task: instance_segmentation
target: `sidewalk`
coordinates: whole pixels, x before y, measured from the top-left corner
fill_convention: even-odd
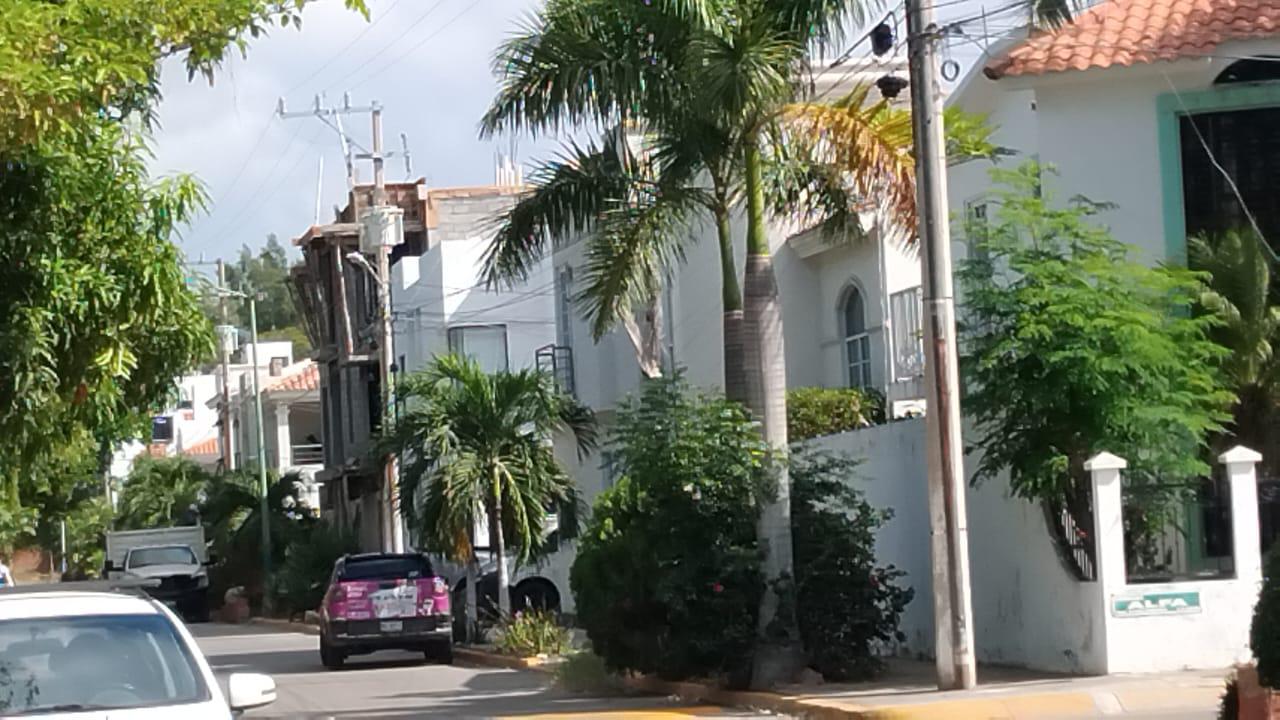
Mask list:
[[[782,687],[775,693],[731,693],[705,698],[728,704],[754,706],[807,717],[941,720],[1046,718],[1053,719],[1106,717],[1138,714],[1147,717],[1214,717],[1228,671],[1196,671],[1138,676],[1076,677],[1045,674],[1007,668],[979,667],[980,686],[974,690],[940,692],[934,689],[933,663],[894,660],[884,678],[869,683]]]

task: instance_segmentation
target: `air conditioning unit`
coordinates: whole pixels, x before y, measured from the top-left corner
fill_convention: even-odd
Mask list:
[[[389,206],[376,206],[367,209],[360,218],[360,251],[366,254],[374,254],[382,247],[392,248],[404,242],[404,213],[401,208]]]

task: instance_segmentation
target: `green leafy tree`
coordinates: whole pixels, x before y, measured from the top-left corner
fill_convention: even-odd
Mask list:
[[[227,281],[230,288],[261,294],[257,306],[257,320],[260,337],[264,340],[289,340],[294,342],[295,355],[305,355],[310,348],[291,294],[288,255],[274,234],[269,234],[265,245],[255,256],[248,246],[243,247],[237,262],[227,267]],[[250,321],[247,303],[233,303],[236,313],[234,321],[239,327],[249,328]]]
[[[710,395],[697,394],[679,377],[654,380],[619,408],[610,443],[617,456],[618,482],[598,498],[581,538],[570,576],[579,622],[610,670],[656,673],[671,680],[699,676],[726,677],[731,684],[745,684],[757,644],[756,626],[759,601],[764,589],[760,548],[755,531],[756,520],[771,492],[770,451],[740,404]]]
[[[1007,470],[1014,495],[1042,503],[1052,518],[1065,507],[1080,529],[1092,528],[1089,478],[1082,465],[1094,454],[1105,450],[1129,459],[1128,484],[1143,491],[1148,517],[1160,516],[1176,495],[1165,483],[1187,481],[1209,471],[1202,457],[1208,435],[1219,430],[1232,398],[1218,370],[1226,351],[1209,338],[1215,319],[1187,311],[1200,294],[1201,278],[1194,272],[1171,266],[1149,267],[1133,257],[1132,250],[1089,221],[1098,206],[1081,199],[1059,207],[1041,185],[1041,168],[1032,162],[1015,170],[993,170],[993,177],[1003,188],[998,194],[999,214],[993,223],[968,234],[979,239],[975,256],[962,264],[960,279],[967,313],[962,333],[965,409],[975,422],[980,458],[973,481],[988,480]]]
[[[249,37],[259,37],[274,24],[299,24],[304,3],[297,0],[73,0],[66,2],[33,2],[26,0],[0,0],[0,135],[0,153],[67,131],[75,132],[101,115],[114,119],[135,112],[150,113],[158,96],[159,61],[181,53],[189,73],[213,78],[214,71],[232,47],[245,53]],[[344,0],[347,6],[367,13],[363,0]]]
[[[1237,398],[1232,410],[1232,421],[1219,445],[1240,443],[1264,453],[1264,463],[1272,469],[1280,467],[1280,459],[1269,457],[1273,442],[1277,403],[1280,399],[1280,360],[1273,345],[1280,336],[1280,307],[1276,303],[1271,255],[1255,232],[1238,230],[1215,236],[1191,238],[1188,245],[1190,266],[1209,275],[1207,284],[1199,299],[1200,308],[1220,320],[1210,333],[1212,338],[1231,352],[1222,366],[1226,379]]]
[[[403,389],[407,410],[384,440],[384,448],[398,453],[404,459],[399,508],[424,549],[475,567],[474,533],[478,521],[487,517],[497,561],[499,607],[505,616],[510,613],[507,554],[510,550],[517,563],[525,563],[545,549],[547,509],[576,501],[573,480],[555,460],[551,440],[557,432],[567,431],[574,437],[580,452],[589,452],[596,444],[594,418],[589,411],[558,391],[550,377],[532,370],[487,374],[471,359],[449,354],[435,359],[425,370],[407,378]],[[562,513],[562,524],[575,515]],[[475,578],[469,578],[469,588],[476,588]]]

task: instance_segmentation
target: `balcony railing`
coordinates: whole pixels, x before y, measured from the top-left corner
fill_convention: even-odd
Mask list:
[[[293,465],[324,465],[324,449],[322,444],[296,444],[291,446],[291,457]]]

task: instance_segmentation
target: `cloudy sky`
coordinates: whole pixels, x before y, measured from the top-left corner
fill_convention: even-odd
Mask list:
[[[496,46],[540,5],[541,0],[370,0],[371,22],[343,8],[340,0],[319,0],[306,9],[301,30],[277,28],[268,36],[253,41],[245,58],[231,57],[211,86],[202,79],[188,81],[179,62],[165,66],[162,79],[163,99],[153,167],[155,173],[193,172],[205,183],[212,199],[211,210],[188,230],[179,244],[191,260],[233,257],[242,245],[260,246],[269,232],[287,241],[304,231],[315,215],[318,164],[323,157],[320,220],[331,219],[334,205],[345,203],[345,172],[337,133],[314,117],[284,120],[274,115],[278,98],[285,97],[288,111],[305,110],[322,91],[328,105],[341,104],[343,92],[350,92],[354,106],[377,100],[383,105],[387,149],[399,149],[399,134],[406,133],[412,157],[412,178],[425,177],[432,187],[492,183],[496,153],[512,151],[510,140],[480,141],[476,126],[496,88],[489,64]],[[555,142],[520,140],[515,156],[524,163],[554,153]],[[368,146],[368,114],[345,117],[348,134]],[[943,19],[979,6],[978,0],[939,1]],[[406,179],[403,163],[392,159],[386,168],[389,181]],[[372,177],[367,162],[360,169],[362,181]]]
[[[155,173],[193,172],[204,182],[212,198],[211,212],[190,227],[179,244],[191,259],[230,257],[244,244],[260,246],[269,232],[291,239],[311,223],[315,210],[318,164],[323,156],[321,220],[332,218],[332,207],[345,201],[345,173],[337,133],[313,117],[285,120],[273,116],[278,97],[285,96],[289,111],[308,109],[318,92],[326,92],[327,104],[340,104],[345,90],[357,106],[377,99],[384,107],[384,132],[388,149],[399,149],[399,134],[407,134],[415,178],[424,176],[434,187],[492,182],[495,153],[510,151],[509,141],[479,141],[476,126],[495,89],[488,63],[495,48],[536,6],[539,0],[371,0],[371,23],[344,9],[338,0],[322,0],[305,10],[302,31],[279,28],[252,43],[246,58],[233,57],[218,74],[212,87],[201,78],[190,82],[178,62],[163,68],[163,94],[153,167]],[[345,117],[348,133],[367,146],[369,142],[368,114]],[[555,144],[521,141],[517,154],[526,159],[554,151]],[[390,181],[406,178],[401,160],[388,161],[387,176]],[[372,175],[365,162],[360,178],[367,181]]]

